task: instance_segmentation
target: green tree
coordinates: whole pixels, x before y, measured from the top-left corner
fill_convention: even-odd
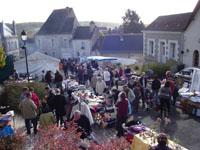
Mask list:
[[[126,33],[141,33],[141,30],[143,30],[145,26],[144,25],[139,16],[135,11],[128,9],[125,14],[126,15],[121,18],[123,19],[124,31]]]

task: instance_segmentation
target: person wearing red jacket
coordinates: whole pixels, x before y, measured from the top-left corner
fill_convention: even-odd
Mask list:
[[[119,137],[124,136],[124,131],[122,125],[124,122],[125,124],[128,117],[128,100],[126,98],[126,94],[123,92],[122,91],[119,95],[120,101],[115,104],[115,107],[117,107],[117,132],[118,130],[117,136]]]
[[[122,77],[123,75],[123,70],[120,66],[119,71],[119,77]]]
[[[40,107],[39,98],[38,97],[34,92],[34,88],[32,86],[29,90],[32,94],[32,98],[31,98],[37,107],[38,109]]]
[[[172,95],[173,95],[175,87],[175,84],[171,77],[171,71],[167,71],[166,74],[166,81],[169,81],[170,82],[171,94]]]

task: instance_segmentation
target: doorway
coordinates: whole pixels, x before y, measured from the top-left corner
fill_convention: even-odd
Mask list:
[[[194,67],[198,67],[199,65],[199,51],[197,50],[195,50],[193,54],[193,65]]]
[[[160,50],[161,58],[161,62],[164,63],[166,62],[166,55],[165,42],[160,42]]]

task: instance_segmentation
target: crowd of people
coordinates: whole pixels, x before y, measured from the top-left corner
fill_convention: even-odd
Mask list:
[[[156,74],[155,76],[154,74],[153,79],[147,77],[143,71],[140,76],[136,76],[133,70],[128,66],[124,69],[120,67],[118,68],[113,68],[109,66],[104,67],[100,67],[96,61],[92,61],[87,63],[80,63],[75,59],[61,60],[62,65],[59,71],[58,69],[54,75],[50,70],[46,72],[44,70],[41,75],[41,82],[46,82],[48,86],[45,89],[47,93],[46,100],[42,100],[41,105],[37,96],[34,92],[34,89],[25,87],[21,96],[20,108],[24,117],[27,130],[27,134],[30,134],[30,130],[31,122],[33,123],[34,130],[34,134],[38,133],[37,132],[38,108],[40,108],[40,114],[46,114],[53,113],[56,117],[56,123],[61,125],[65,125],[63,118],[67,113],[66,101],[66,97],[64,95],[65,90],[62,85],[63,80],[70,78],[76,80],[80,84],[84,85],[88,89],[98,96],[103,96],[107,102],[111,105],[116,108],[116,114],[117,124],[116,122],[117,136],[119,137],[124,136],[124,131],[122,124],[126,123],[128,119],[136,114],[140,111],[155,111],[153,110],[159,111],[162,117],[168,117],[170,114],[170,107],[175,104],[175,100],[177,95],[176,85],[171,76],[171,71],[166,72],[166,78],[161,81]],[[87,135],[91,135],[91,127],[88,118],[82,114],[77,110],[74,115],[73,119],[76,121],[78,125],[86,131]],[[86,138],[83,134],[80,138]]]

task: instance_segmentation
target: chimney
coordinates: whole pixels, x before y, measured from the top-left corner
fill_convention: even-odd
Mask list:
[[[3,34],[5,34],[4,31],[4,21],[2,19],[2,37],[3,39],[5,35]]]
[[[95,23],[96,22],[92,21],[90,23],[90,32],[93,32],[95,27]]]
[[[13,29],[14,35],[17,35],[16,28],[16,24],[14,20],[13,23]]]
[[[66,16],[68,17],[70,13],[70,8],[68,7],[66,7]]]
[[[123,25],[120,25],[119,29],[120,27],[120,41],[124,41],[124,30]]]

